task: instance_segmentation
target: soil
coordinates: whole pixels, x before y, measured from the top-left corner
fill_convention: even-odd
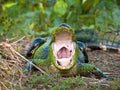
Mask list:
[[[104,72],[109,75],[113,77],[117,77],[115,78],[120,77],[120,53],[116,53],[108,52],[100,50],[96,50],[94,51],[88,52],[88,56],[89,56],[90,63],[94,64]]]

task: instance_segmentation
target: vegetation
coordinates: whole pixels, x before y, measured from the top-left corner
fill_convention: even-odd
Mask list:
[[[0,7],[0,36],[3,38],[8,38],[12,36],[14,37],[26,35],[31,37],[40,36],[44,36],[48,35],[50,28],[63,22],[70,24],[73,28],[77,29],[84,28],[93,28],[99,30],[105,31],[110,30],[115,30],[119,29],[120,25],[120,6],[119,8],[120,1],[118,0],[73,0],[24,0],[1,0]]]
[[[30,89],[34,88],[39,87],[39,84],[41,84],[40,90],[41,89],[50,88],[52,90],[64,90],[69,89],[70,90],[75,89],[75,87],[79,89],[85,89],[87,87],[85,83],[80,77],[80,76],[75,77],[74,79],[69,77],[67,78],[61,78],[61,76],[59,75],[53,75],[49,77],[45,75],[41,75],[33,74],[35,75],[31,76],[29,83],[28,81],[28,86]]]

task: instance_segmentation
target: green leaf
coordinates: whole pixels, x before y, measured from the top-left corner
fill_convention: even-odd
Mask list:
[[[58,0],[54,6],[54,12],[58,14],[58,16],[63,16],[67,11],[67,9],[68,5],[62,0]]]
[[[90,10],[94,3],[94,0],[85,0],[85,1],[82,5],[82,9],[83,13],[86,13]]]
[[[14,2],[16,3],[12,2],[10,2],[3,5],[3,10],[5,10],[11,7],[16,5],[18,3]]]
[[[112,12],[114,23],[116,26],[117,28],[120,24],[120,9],[116,8],[115,8],[113,12]]]

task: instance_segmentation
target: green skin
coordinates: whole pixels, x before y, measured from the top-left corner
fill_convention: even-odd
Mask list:
[[[56,34],[56,33],[64,30],[70,32],[72,35],[72,42],[73,40],[76,44],[77,42],[73,29],[62,26],[63,27],[56,27],[53,31],[51,35],[52,37],[43,44],[40,46],[35,50],[33,58],[31,59],[32,63],[36,64],[39,67],[51,73],[58,73],[62,75],[63,76],[68,76],[83,75],[88,76],[88,74],[92,74],[91,73],[104,78],[108,78],[107,77],[105,74],[104,75],[102,71],[95,66],[88,63],[80,62],[83,61],[84,61],[84,55],[81,59],[83,60],[79,60],[78,57],[81,53],[82,55],[82,51],[79,48],[77,44],[76,45],[75,52],[72,58],[72,64],[67,67],[64,67],[60,66],[56,63],[56,59],[54,54],[54,50],[52,48],[52,43],[55,42]],[[44,46],[45,47],[48,46],[48,57],[45,59],[41,59],[41,57],[44,53],[45,54],[43,50]]]

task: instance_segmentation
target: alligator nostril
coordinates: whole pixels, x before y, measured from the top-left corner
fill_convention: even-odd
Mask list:
[[[58,65],[61,65],[59,61],[57,61]]]

